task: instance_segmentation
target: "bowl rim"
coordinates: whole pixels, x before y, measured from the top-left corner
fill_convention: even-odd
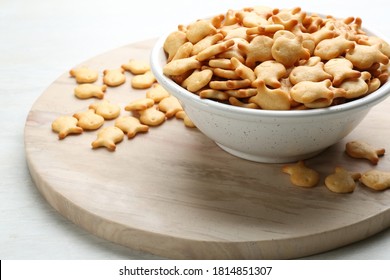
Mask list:
[[[231,114],[239,114],[243,116],[282,118],[309,117],[329,115],[336,115],[340,113],[344,113],[356,110],[366,109],[374,106],[387,98],[390,94],[390,79],[377,90],[363,97],[345,103],[324,108],[316,108],[305,110],[275,110],[253,109],[235,106],[208,99],[201,98],[197,95],[189,91],[182,87],[167,76],[163,74],[163,68],[164,64],[161,57],[166,57],[165,51],[163,49],[163,45],[166,38],[172,31],[158,38],[151,51],[150,58],[151,69],[157,81],[168,91],[179,99],[184,98],[193,102],[196,102],[217,110]],[[378,36],[387,42],[386,38],[381,35],[366,28],[363,29],[371,35]]]

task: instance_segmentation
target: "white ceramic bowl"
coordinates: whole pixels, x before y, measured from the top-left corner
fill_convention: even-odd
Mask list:
[[[163,74],[162,68],[166,63],[166,56],[163,49],[163,44],[166,37],[162,36],[156,43],[151,54],[151,63],[152,71],[159,83],[169,92],[180,100],[186,112],[198,129],[211,139],[224,150],[238,157],[258,162],[275,163],[291,162],[312,157],[339,141],[350,133],[363,119],[372,107],[385,99],[390,94],[390,82],[385,83],[376,91],[362,98],[343,104],[326,108],[305,110],[285,111],[251,109],[243,108],[221,103],[207,99],[202,99],[197,95],[188,91]]]

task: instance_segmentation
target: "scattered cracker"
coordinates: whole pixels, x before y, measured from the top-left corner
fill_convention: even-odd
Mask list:
[[[146,97],[154,100],[155,103],[158,103],[163,99],[169,96],[170,96],[169,92],[164,89],[160,84],[156,83],[154,83],[150,89],[146,92]]]
[[[116,120],[115,122],[115,126],[119,128],[125,133],[126,133],[129,139],[134,138],[137,133],[142,132],[148,132],[149,128],[149,126],[140,123],[139,119],[135,117],[129,116],[124,116],[126,117],[121,117]]]
[[[103,82],[108,86],[115,87],[123,84],[126,80],[126,78],[124,74],[124,69],[120,68],[121,69],[107,69],[103,71],[104,76],[103,78]]]
[[[104,123],[104,119],[101,115],[97,114],[96,114],[94,109],[88,109],[87,111],[79,112],[76,113],[72,116],[74,117],[78,120],[77,125],[85,130],[95,130],[101,127]]]
[[[122,64],[121,67],[125,70],[130,72],[135,75],[143,74],[150,70],[150,66],[149,62],[142,60],[134,59],[130,59],[126,64]]]
[[[109,150],[114,152],[116,148],[116,144],[122,141],[124,137],[124,132],[119,128],[114,126],[111,126],[103,128],[98,132],[97,139],[91,143],[93,149],[95,149],[101,147],[105,147]]]
[[[183,109],[178,99],[172,95],[163,99],[162,99],[158,105],[158,109],[163,112],[165,113],[165,115],[168,119],[173,117],[178,112],[183,110]]]
[[[325,179],[325,186],[331,191],[337,193],[350,193],[354,191],[356,187],[356,185],[355,181],[359,179],[362,175],[359,173],[353,173],[349,172],[343,168],[341,167],[336,167],[335,172],[335,173],[328,175]]]
[[[111,103],[109,100],[105,100],[98,102],[94,103],[89,106],[90,109],[94,109],[96,114],[101,115],[104,119],[109,120],[114,119],[120,115],[120,113],[121,109],[119,105]]]
[[[77,98],[82,99],[86,99],[94,97],[99,99],[103,99],[104,98],[104,94],[107,88],[106,84],[101,86],[97,85],[88,83],[78,85],[74,90],[74,93]]]
[[[154,100],[150,98],[141,98],[132,101],[125,106],[125,110],[128,111],[135,111],[144,110],[151,107],[155,104]]]
[[[365,159],[369,160],[374,165],[378,164],[379,158],[385,154],[385,149],[382,148],[380,149],[373,148],[372,146],[362,141],[351,141],[346,144],[345,152],[350,156],[354,158]]]
[[[158,110],[157,110],[155,106],[153,106],[144,110],[139,111],[140,116],[139,120],[140,118],[141,123],[146,125],[153,126],[157,126],[161,124],[165,121],[166,117],[164,113]]]
[[[52,130],[58,133],[58,137],[59,139],[63,139],[69,135],[70,134],[79,134],[83,132],[83,129],[77,125],[78,120],[74,117],[70,116],[59,116],[52,124]]]
[[[91,69],[86,66],[82,66],[74,69],[71,69],[69,72],[70,75],[75,78],[77,83],[92,83],[98,80],[98,71]]]
[[[143,74],[137,75],[135,75],[131,80],[131,86],[136,89],[143,89],[150,88],[156,81],[156,80],[152,72],[150,71],[148,71]]]
[[[282,167],[282,171],[290,175],[290,179],[292,183],[293,184],[297,186],[308,188],[314,187],[318,184],[320,177],[318,172],[313,169],[309,168],[305,165],[304,161],[298,161],[297,163],[293,164],[289,164]]]
[[[374,190],[381,191],[385,190],[389,188],[390,188],[390,172],[381,171],[377,170],[371,170],[362,174],[360,181],[361,182],[366,186]]]

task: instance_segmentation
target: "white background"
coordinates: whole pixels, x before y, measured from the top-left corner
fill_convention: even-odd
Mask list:
[[[390,38],[390,19],[388,2],[376,0],[366,1],[264,1],[203,0],[189,1],[156,1],[144,0],[136,1],[114,0],[0,0],[0,259],[159,259],[159,257],[132,250],[98,238],[77,227],[52,209],[40,195],[30,177],[24,156],[23,131],[26,117],[33,103],[50,84],[63,73],[69,71],[73,66],[99,54],[133,42],[151,38],[156,38],[161,34],[174,29],[178,24],[187,23],[199,18],[225,12],[229,8],[240,8],[248,6],[263,5],[279,8],[291,8],[299,6],[304,10],[331,14],[337,17],[358,16],[363,19],[363,25],[377,30]],[[368,239],[330,252],[308,257],[312,259],[390,259],[390,230],[386,230]]]

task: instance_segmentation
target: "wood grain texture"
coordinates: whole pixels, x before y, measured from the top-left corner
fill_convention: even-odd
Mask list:
[[[73,90],[77,83],[65,72],[45,91],[32,107],[25,126],[25,143],[26,155],[31,175],[37,187],[45,198],[54,208],[71,221],[98,236],[122,245],[170,258],[183,259],[283,259],[296,258],[326,251],[366,238],[390,226],[390,191],[376,192],[359,185],[353,194],[343,195],[331,193],[323,184],[325,176],[333,172],[335,166],[343,166],[349,170],[362,172],[374,168],[368,161],[352,159],[345,155],[344,146],[347,141],[359,139],[378,147],[388,148],[389,126],[388,122],[390,99],[375,107],[357,129],[350,135],[318,156],[306,161],[307,165],[319,171],[322,177],[320,185],[312,189],[304,189],[292,186],[288,176],[282,173],[280,164],[261,164],[237,158],[223,151],[196,129],[187,129],[180,120],[172,119],[166,121],[162,126],[150,128],[148,133],[136,136],[133,140],[124,139],[113,153],[103,149],[92,150],[90,144],[96,138],[96,132],[85,132],[81,135],[68,137],[60,141],[55,133],[51,131],[51,123],[57,116],[85,110],[96,99],[80,100],[74,97]],[[98,69],[101,74],[104,69],[117,68],[132,58],[148,58],[154,39],[118,48],[79,64]],[[131,101],[144,96],[147,90],[133,90],[130,85],[131,74],[126,73],[127,81],[121,87],[107,89],[105,98],[124,107]],[[382,170],[390,170],[390,158],[385,155],[375,168]],[[104,126],[113,125],[113,121],[106,121]],[[122,116],[131,114],[123,109]],[[101,75],[97,83],[101,83]]]

